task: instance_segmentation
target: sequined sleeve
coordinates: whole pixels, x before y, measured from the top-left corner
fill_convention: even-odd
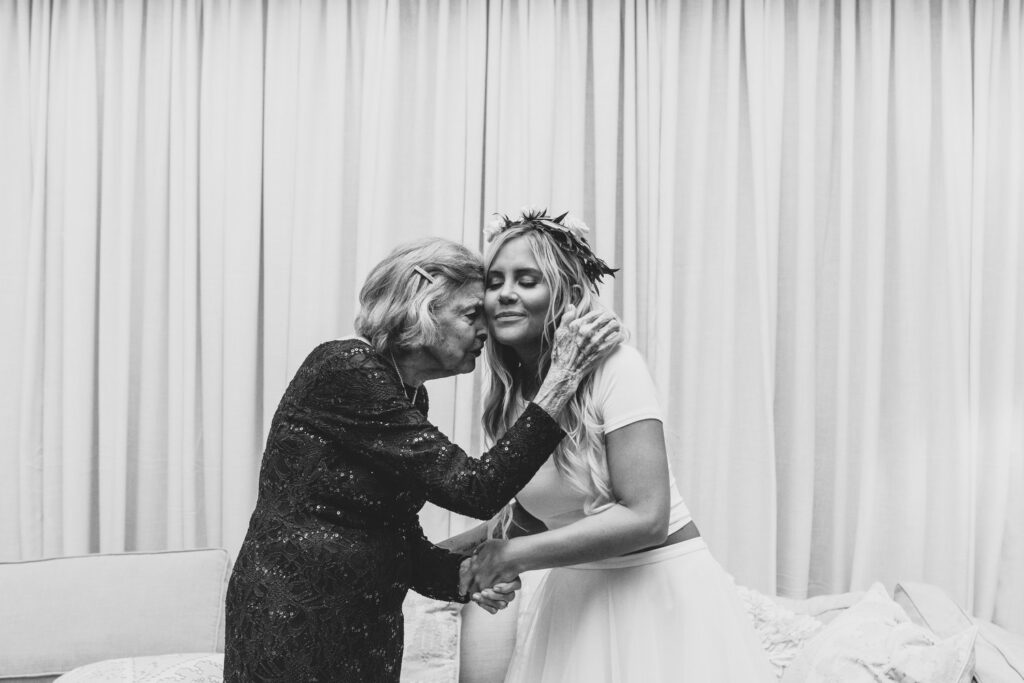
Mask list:
[[[418,538],[411,539],[414,556],[412,564],[414,568],[411,587],[417,593],[434,599],[466,603],[469,597],[460,595],[458,585],[460,564],[468,556],[450,552],[431,543],[424,535],[421,528],[417,528]]]
[[[411,488],[418,490],[431,502],[458,513],[482,519],[492,517],[529,480],[558,444],[564,433],[553,419],[542,409],[531,402],[520,418],[496,444],[479,458],[469,456],[428,421],[425,415],[410,402],[395,372],[385,360],[374,352],[328,358],[317,371],[305,400],[310,428],[318,430],[350,457],[362,460],[377,470],[399,477]]]

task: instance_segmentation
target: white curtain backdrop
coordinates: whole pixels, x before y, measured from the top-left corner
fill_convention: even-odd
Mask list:
[[[263,439],[277,401],[296,366],[317,342],[349,333],[359,284],[371,264],[404,239],[433,233],[480,247],[479,229],[492,211],[516,211],[523,203],[575,211],[590,223],[597,251],[623,270],[605,292],[650,363],[664,403],[673,462],[685,497],[714,552],[740,582],[797,597],[912,579],[938,584],[976,614],[1024,632],[1024,98],[1021,0],[635,2],[631,0],[201,1],[3,0],[0,9],[0,223],[3,234],[0,357],[0,560],[102,551],[221,545],[236,550],[252,507]],[[479,377],[431,385],[434,421],[470,450],[478,450]],[[434,538],[467,524],[431,507],[423,519]]]

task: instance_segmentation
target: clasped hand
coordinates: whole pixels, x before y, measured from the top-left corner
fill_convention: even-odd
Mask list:
[[[484,542],[477,546],[472,556],[465,558],[460,567],[460,593],[469,594],[471,599],[492,614],[506,607],[515,597],[515,593],[522,585],[517,572],[511,566],[507,551],[508,541],[493,539]]]

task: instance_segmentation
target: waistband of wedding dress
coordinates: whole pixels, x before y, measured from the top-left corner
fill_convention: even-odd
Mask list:
[[[685,541],[642,552],[573,565],[565,567],[566,569],[589,570],[615,569],[639,566],[661,562],[695,552],[707,551],[707,545],[702,537],[697,537]]]

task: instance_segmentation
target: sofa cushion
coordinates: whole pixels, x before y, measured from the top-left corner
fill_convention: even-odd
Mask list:
[[[124,658],[102,661],[76,668],[56,680],[63,683],[221,683],[223,679],[223,653],[190,653],[188,654],[173,654],[148,657]]]
[[[223,548],[166,552],[102,554],[0,564],[0,679],[56,676],[81,665],[106,659],[188,652],[223,652],[224,599],[230,564],[228,553]]]

